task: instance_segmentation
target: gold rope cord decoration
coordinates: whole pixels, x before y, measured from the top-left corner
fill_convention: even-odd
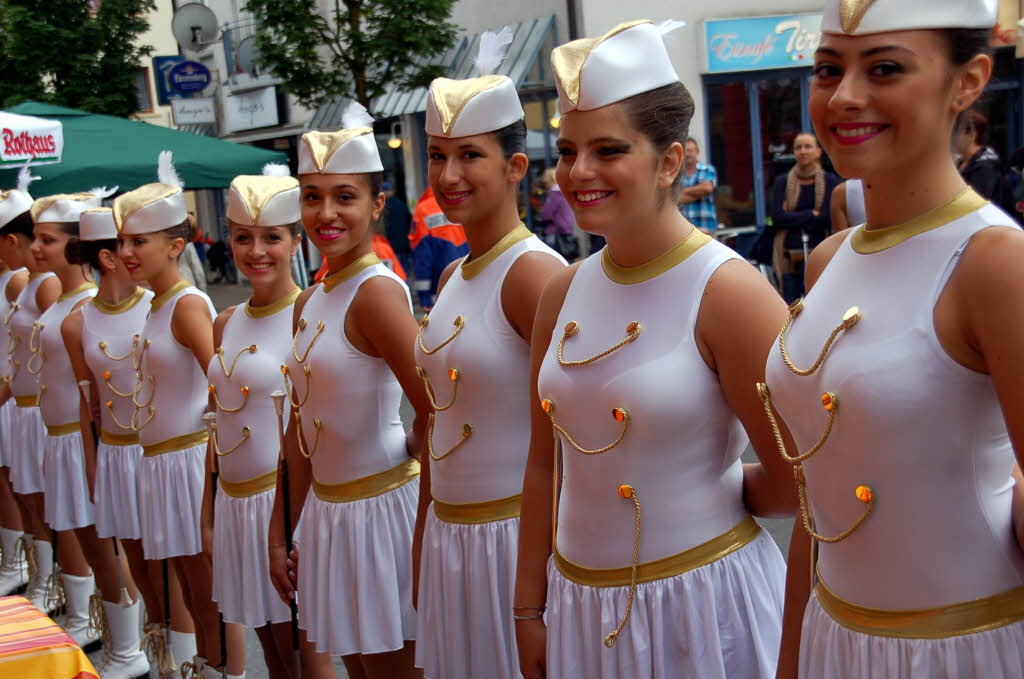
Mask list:
[[[564,367],[580,367],[588,365],[608,356],[636,340],[640,335],[642,327],[638,321],[633,321],[626,325],[626,338],[609,348],[595,355],[583,360],[566,361],[563,357],[564,346],[568,338],[575,336],[580,332],[578,322],[570,321],[565,327],[557,347],[556,352],[558,363]]]
[[[106,649],[110,644],[110,638],[108,622],[102,604],[102,600],[99,591],[95,591],[90,597],[89,602],[89,616],[87,629],[87,633],[91,636],[98,637],[102,642]]]
[[[420,326],[417,333],[417,342],[420,349],[425,355],[433,355],[455,340],[465,327],[465,320],[461,314],[455,318],[453,323],[455,330],[453,334],[440,344],[432,349],[427,349],[423,342],[423,331],[429,323],[429,316],[424,316],[420,323]]]
[[[47,579],[46,592],[44,599],[44,605],[47,609],[51,608],[57,610],[64,608],[66,604],[66,594],[60,573],[55,569]]]
[[[144,633],[140,643],[139,650],[146,653],[157,666],[159,677],[165,677],[172,674],[177,668],[165,638],[162,626],[158,623],[148,622],[144,625]]]
[[[795,319],[804,308],[802,299],[799,299],[789,307],[789,315],[779,335],[779,344],[781,356],[786,366],[795,374],[799,376],[809,376],[820,368],[832,346],[841,332],[850,330],[859,322],[861,315],[858,307],[852,307],[845,312],[841,322],[833,330],[827,339],[817,359],[809,369],[800,369],[790,359],[786,345],[786,339],[788,331]]]
[[[551,399],[546,398],[541,400],[541,407],[548,416],[554,429],[559,432],[574,449],[585,455],[600,455],[616,447],[624,438],[630,426],[630,416],[624,408],[613,408],[612,413],[613,419],[623,424],[622,430],[616,439],[606,446],[596,449],[585,449],[554,419],[555,405]]]
[[[434,392],[425,369],[421,365],[416,365],[417,372],[423,382],[428,399],[432,409],[436,412],[442,412],[451,408],[455,401],[457,394],[461,374],[459,370],[452,368],[448,370],[448,376],[453,385],[453,389],[451,398],[447,404],[443,406],[438,405],[436,401]]]
[[[251,434],[251,430],[248,426],[244,426],[242,429],[241,439],[232,447],[226,450],[220,450],[217,434],[217,427],[214,425],[211,432],[211,439],[213,440],[214,450],[215,454],[219,457],[224,457],[238,450],[249,438]]]
[[[635,488],[627,484],[619,486],[618,492],[621,498],[632,500],[635,508],[635,533],[629,590],[626,611],[617,628],[604,637],[604,645],[608,648],[612,648],[630,616],[635,597],[639,560],[639,550],[641,531],[641,508]]]
[[[216,355],[220,363],[223,372],[226,378],[230,379],[233,373],[239,358],[245,353],[253,354],[257,352],[258,348],[256,344],[252,344],[239,350],[233,359],[229,369],[224,360],[224,351],[223,347],[219,347],[216,351]]]
[[[319,446],[319,442],[322,425],[321,419],[315,416],[313,421],[315,433],[315,437],[312,449],[310,451],[305,442],[304,435],[302,429],[301,414],[295,411],[294,416],[297,428],[296,432],[300,453],[305,459],[309,459],[316,453]]]
[[[426,436],[426,442],[428,453],[433,460],[438,461],[442,460],[451,455],[467,441],[475,430],[472,424],[464,424],[462,430],[460,440],[446,452],[440,455],[435,454],[433,447],[432,438],[434,427],[434,413],[430,413],[428,417]]]
[[[133,348],[130,352],[119,357],[112,355],[108,350],[108,344],[102,340],[98,342],[98,347],[105,356],[110,360],[116,362],[120,362],[132,358],[133,360],[133,368],[138,369],[138,367],[134,362],[134,358],[135,348],[138,342],[138,336],[136,335],[133,339]]]
[[[218,396],[217,391],[214,385],[210,384],[208,387],[208,391],[212,398],[217,409],[224,412],[231,413],[236,413],[244,409],[248,402],[250,390],[248,386],[244,385],[239,389],[244,397],[240,405],[234,408],[229,408],[223,405]]]
[[[312,339],[301,357],[297,354],[297,343],[300,336],[307,326],[305,318],[300,318],[297,325],[297,330],[293,338],[292,349],[292,353],[297,362],[301,364],[305,363],[311,351],[318,339],[325,329],[325,325],[323,321],[318,321],[316,330]]]
[[[303,407],[308,400],[311,394],[311,368],[308,366],[303,366],[303,370],[306,378],[306,388],[305,395],[301,400],[297,401],[292,397],[293,391],[297,396],[297,388],[295,388],[295,383],[293,379],[291,381],[293,387],[289,387],[289,379],[291,375],[287,365],[281,364],[281,370],[285,383],[285,391],[293,408],[297,410]]]
[[[855,490],[856,498],[866,505],[865,511],[851,526],[841,533],[833,537],[827,537],[815,532],[812,527],[811,513],[806,495],[806,483],[802,466],[796,465],[794,469],[794,475],[797,485],[802,522],[807,533],[815,540],[828,544],[834,544],[846,539],[856,531],[871,514],[874,506],[875,499],[872,489],[865,485],[859,485]]]
[[[827,392],[822,395],[822,404],[828,415],[825,431],[819,440],[806,452],[795,457],[788,454],[779,426],[773,411],[770,393],[766,383],[757,383],[757,390],[773,432],[780,455],[791,464],[800,464],[820,451],[831,435],[838,409],[839,398],[834,392]]]
[[[140,425],[138,423],[138,416],[141,411],[141,408],[137,408],[133,413],[129,424],[132,431],[139,432],[143,430],[155,417],[155,408],[148,406],[148,417],[145,422]],[[115,423],[124,428],[120,423],[119,424],[115,418]]]

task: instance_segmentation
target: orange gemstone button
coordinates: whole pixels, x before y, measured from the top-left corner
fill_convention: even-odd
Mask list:
[[[103,376],[104,380],[110,380],[111,377],[111,373],[108,371],[104,371]]]
[[[546,413],[551,414],[554,409],[554,402],[549,399],[545,398],[546,399],[542,399],[541,404],[542,410]]]
[[[461,434],[463,438],[468,438],[472,434],[473,430],[472,425],[468,424],[464,424],[462,430],[462,434]]]
[[[109,400],[105,403],[108,408],[112,408],[113,403],[111,402],[113,401]]]
[[[208,391],[210,394],[214,394],[215,392],[215,386],[211,384],[211,385],[208,386]]]
[[[619,422],[624,422],[628,416],[627,412],[621,408],[615,408],[612,412],[614,419]]]
[[[249,387],[243,385],[241,388],[241,392],[244,396],[249,394]]]
[[[837,407],[838,399],[834,393],[830,392],[822,394],[821,400],[823,408],[828,412],[832,412]]]
[[[638,321],[631,321],[626,327],[626,333],[631,335],[639,331],[640,326]]]
[[[286,376],[288,375],[288,369],[287,365],[282,364],[280,368],[282,374]]]
[[[625,499],[629,499],[633,497],[634,490],[631,486],[627,484],[619,485],[618,493],[621,497]]]
[[[572,336],[579,332],[578,324],[574,321],[571,321],[565,325],[564,334],[567,336]]]
[[[449,369],[448,374],[449,379],[454,382],[458,380],[460,376],[459,370],[452,368],[454,369]]]
[[[855,492],[857,499],[866,504],[870,503],[873,499],[873,495],[871,490],[868,486],[860,485],[856,488]]]

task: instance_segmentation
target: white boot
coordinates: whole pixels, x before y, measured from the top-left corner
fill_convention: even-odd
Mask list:
[[[90,625],[90,599],[96,590],[93,576],[76,576],[65,573],[61,573],[66,599],[66,613],[63,628],[80,647],[84,648],[99,639],[99,631]]]
[[[47,597],[49,582],[53,572],[53,552],[51,543],[44,540],[33,540],[30,536],[26,536],[29,548],[31,548],[34,555],[35,569],[31,575],[25,597],[41,611],[48,614],[52,612],[54,607],[47,605]]]
[[[167,644],[167,633],[165,628],[161,623],[147,622],[144,626],[144,633],[138,649],[145,654],[150,664],[149,675],[150,679],[158,679],[162,676],[170,677],[177,674],[177,667],[173,665],[173,659]],[[165,663],[163,668],[161,662]]]
[[[216,668],[206,665],[198,676],[202,679],[222,679],[222,672]],[[226,674],[227,679],[245,679],[245,674],[244,672],[240,675]]]
[[[101,601],[109,635],[104,640],[104,656],[100,670],[101,679],[134,679],[145,676],[149,672],[150,664],[145,654],[139,649],[140,643],[139,624],[140,606],[137,602],[125,608],[116,603]]]
[[[169,630],[169,648],[175,667],[181,668],[182,672],[181,676],[186,676],[185,671],[187,666],[200,663],[201,659],[198,659],[196,655],[197,649],[195,635]]]
[[[19,546],[21,542],[22,532],[0,527],[0,547],[3,557],[0,567],[0,596],[5,596],[14,592],[28,582],[27,564],[21,553]]]

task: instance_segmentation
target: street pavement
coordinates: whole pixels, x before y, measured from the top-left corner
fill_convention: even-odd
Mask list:
[[[251,293],[251,287],[243,281],[237,284],[226,283],[210,285],[207,291],[218,312],[234,304],[243,303]],[[246,629],[246,678],[251,679],[265,679],[269,677],[262,655],[262,650],[253,629]],[[793,519],[776,520],[772,519],[758,519],[759,523],[769,531],[785,557],[787,553],[793,524]],[[407,426],[411,426],[413,414],[412,409],[407,400],[403,399],[401,416]],[[334,662],[339,679],[347,679],[348,676],[339,658]],[[743,456],[744,462],[756,462],[756,457],[749,445]],[[98,661],[101,656],[101,651],[89,655],[92,660]]]

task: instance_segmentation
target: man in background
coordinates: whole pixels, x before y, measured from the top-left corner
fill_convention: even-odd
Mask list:
[[[384,181],[381,187],[386,196],[384,216],[385,222],[385,235],[396,257],[404,268],[411,268],[411,252],[409,242],[409,235],[411,223],[411,214],[405,202],[397,196],[390,182]]]
[[[703,231],[709,233],[717,228],[717,219],[713,194],[717,186],[717,172],[712,165],[699,162],[700,149],[696,140],[691,137],[685,141],[684,151],[683,187],[679,194],[678,203],[681,212],[687,220]]]
[[[417,294],[420,304],[425,311],[429,311],[433,305],[440,277],[446,266],[452,261],[469,253],[469,247],[462,226],[450,223],[440,208],[429,186],[419,199],[413,211],[412,224],[408,237],[412,252],[415,281],[413,287]]]

